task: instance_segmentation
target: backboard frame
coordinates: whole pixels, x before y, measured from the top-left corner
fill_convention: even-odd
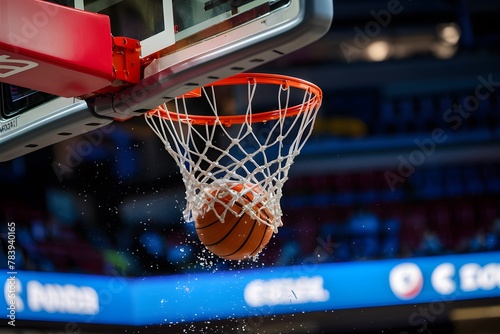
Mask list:
[[[59,98],[35,107],[30,111],[9,119],[0,119],[0,126],[15,119],[16,126],[0,132],[0,161],[6,161],[108,124],[115,120],[122,121],[138,116],[172,99],[196,88],[238,73],[244,72],[297,50],[317,40],[329,30],[333,17],[333,2],[325,0],[287,0],[284,6],[274,8],[269,12],[256,18],[244,19],[237,25],[224,32],[216,32],[205,39],[191,44],[178,40],[178,46],[160,50],[145,63],[142,81],[115,93],[91,97],[85,101]],[[55,104],[61,105],[58,110],[53,109]]]

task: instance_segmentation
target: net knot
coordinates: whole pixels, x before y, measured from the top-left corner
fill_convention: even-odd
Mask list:
[[[282,84],[281,83],[280,87],[282,91],[286,91],[290,88],[290,84],[289,84],[288,80],[284,80]]]

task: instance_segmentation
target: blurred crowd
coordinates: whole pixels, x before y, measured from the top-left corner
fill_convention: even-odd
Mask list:
[[[112,230],[104,228],[105,222],[88,225],[78,219],[65,219],[64,208],[53,208],[49,211],[33,210],[19,203],[4,203],[2,220],[16,222],[16,264],[19,269],[41,271],[72,272],[99,274],[119,273],[128,276],[177,274],[235,268],[253,268],[263,266],[300,264],[314,256],[320,262],[359,261],[392,258],[496,251],[500,250],[500,207],[498,199],[500,189],[492,188],[500,179],[498,165],[467,165],[455,168],[454,191],[447,193],[449,170],[440,168],[426,169],[409,178],[407,185],[391,191],[384,183],[383,172],[334,173],[322,175],[292,177],[285,186],[282,204],[284,225],[257,259],[241,263],[224,261],[211,254],[198,241],[193,224],[182,222],[180,209],[166,223],[153,220],[131,224],[117,221],[118,226]],[[470,187],[463,185],[461,194],[457,192],[460,183],[470,182],[471,168],[479,173],[478,182],[484,182],[479,194],[480,186]],[[2,224],[2,258],[6,259],[7,224]],[[433,182],[422,182],[429,174],[443,176]],[[433,186],[434,190],[422,189]]]
[[[124,275],[157,275],[239,268],[299,264],[314,257],[322,262],[357,261],[499,250],[500,228],[500,164],[497,156],[492,156],[500,137],[500,92],[491,93],[459,127],[453,128],[442,116],[452,105],[462,103],[472,91],[388,98],[375,89],[326,92],[323,106],[313,134],[298,158],[283,189],[282,205],[284,225],[257,259],[242,263],[223,261],[212,255],[199,243],[193,224],[182,220],[183,186],[177,167],[160,142],[141,119],[113,125],[99,143],[83,155],[75,157],[76,147],[88,138],[83,135],[0,165],[0,182],[5,191],[0,193],[0,221],[16,223],[16,261],[18,269],[103,274],[118,272]],[[436,129],[443,131],[446,143],[429,142]],[[5,257],[7,223],[0,226],[3,246],[0,256]],[[405,160],[407,169],[404,173],[393,163]],[[344,168],[336,167],[337,161],[343,161]],[[71,168],[61,166],[73,161]],[[386,161],[390,152],[394,161]]]

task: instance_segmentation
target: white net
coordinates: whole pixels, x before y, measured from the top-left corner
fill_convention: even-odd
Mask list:
[[[262,223],[272,226],[275,232],[281,224],[282,211],[280,204],[283,186],[288,178],[289,168],[311,134],[316,116],[321,103],[321,91],[316,86],[294,78],[278,76],[271,76],[276,79],[271,83],[268,75],[261,75],[265,80],[256,75],[245,74],[233,77],[229,84],[222,81],[215,85],[202,88],[202,97],[196,98],[177,97],[172,104],[162,106],[146,114],[146,120],[148,124],[164,144],[166,149],[179,166],[186,189],[186,207],[184,211],[184,220],[189,221],[220,204],[215,212],[222,223],[228,210],[238,217],[245,213]],[[233,98],[237,105],[244,105],[242,112],[238,114],[226,115],[227,110],[222,111],[220,107],[221,102],[229,102],[226,94],[218,97],[216,87],[228,85],[236,91]],[[204,109],[208,109],[209,116],[193,115],[196,111],[189,105],[192,101],[205,98],[207,103]],[[258,112],[258,108],[269,107],[270,102],[275,106],[272,112]],[[235,202],[241,203],[243,208],[237,212],[232,209]],[[259,210],[265,210],[266,214],[259,214]]]

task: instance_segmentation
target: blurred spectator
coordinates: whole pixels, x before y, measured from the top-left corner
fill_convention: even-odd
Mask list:
[[[32,237],[31,232],[28,226],[19,224],[18,225],[16,233],[16,238],[19,243],[23,246],[27,246],[31,245],[35,242],[34,241]]]
[[[130,254],[122,251],[118,251],[113,249],[107,249],[103,251],[104,261],[105,259],[104,268],[104,274],[113,275],[117,272],[122,276],[130,276],[138,273],[137,268],[132,263]]]
[[[150,255],[154,256],[158,256],[164,254],[164,244],[162,236],[157,232],[152,230],[148,230],[139,236],[139,241],[142,246]]]
[[[351,243],[347,223],[332,222],[324,224],[320,228],[318,236],[316,239],[317,245],[321,251],[321,259],[317,259],[321,261],[321,262],[326,261],[323,257],[328,256],[328,261],[336,261],[339,262],[348,261],[352,259],[351,248]]]
[[[292,240],[289,240],[289,241],[283,244],[280,254],[275,263],[277,265],[290,265],[295,261],[293,260],[300,256],[301,250],[300,244],[296,241]]]
[[[383,224],[381,252],[382,257],[387,258],[393,258],[399,255],[400,242],[400,238],[399,234],[400,230],[400,221],[396,218],[391,218],[386,221]]]
[[[39,220],[36,220],[31,223],[31,233],[33,237],[36,242],[43,242],[46,240],[47,234],[46,228],[44,225],[43,221]]]
[[[469,241],[468,246],[468,251],[473,252],[480,252],[485,250],[486,248],[486,236],[483,230],[484,229],[481,229],[475,233]]]
[[[429,229],[425,229],[423,234],[423,238],[421,244],[419,248],[419,252],[423,255],[437,255],[442,254],[444,250],[442,242],[438,236],[435,232]]]
[[[485,246],[486,250],[490,251],[495,250],[500,250],[500,218],[495,220],[494,220],[490,229],[486,234],[485,237]]]
[[[136,236],[132,245],[132,253],[135,257],[138,270],[140,270],[139,275],[147,275],[171,273],[175,272],[175,266],[168,261],[165,241],[165,237],[158,231],[153,228],[148,228],[145,232],[142,228],[136,231]]]
[[[188,224],[173,224],[173,227],[166,232],[165,241],[165,251],[167,260],[179,270],[183,270],[190,263],[195,262],[195,254],[196,248],[194,244],[190,242],[187,236],[188,232],[187,228],[186,228]]]
[[[348,221],[348,230],[352,237],[352,251],[355,258],[372,258],[378,255],[379,249],[379,241],[380,223],[378,217],[373,213],[368,211],[363,208],[359,208],[351,217]]]
[[[499,249],[500,225],[500,219],[494,221],[491,225],[491,227],[486,231],[482,228],[478,230],[468,242],[468,251],[472,252],[491,251]]]

